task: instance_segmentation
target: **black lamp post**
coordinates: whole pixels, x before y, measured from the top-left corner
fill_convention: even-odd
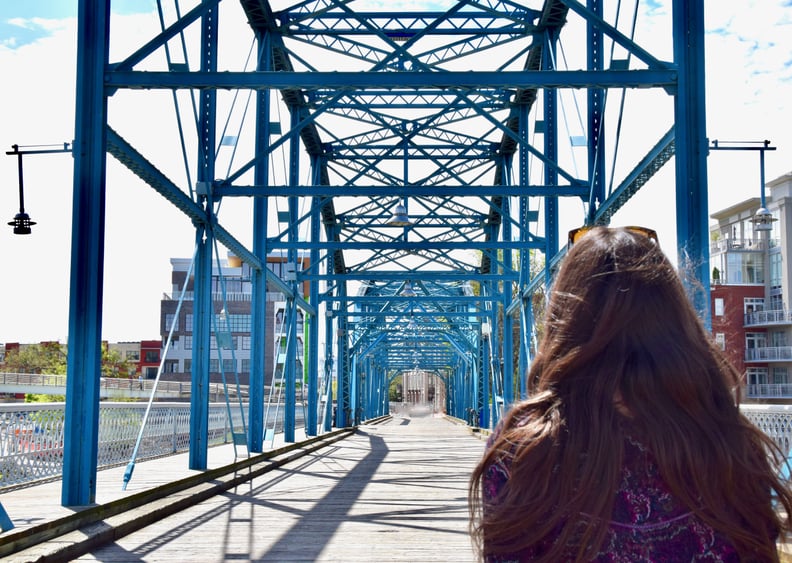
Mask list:
[[[24,235],[31,234],[31,227],[36,224],[25,211],[24,206],[24,195],[23,166],[22,157],[26,154],[38,154],[51,153],[72,152],[68,143],[64,143],[62,148],[40,149],[24,151],[20,151],[19,145],[12,145],[12,151],[5,152],[8,155],[15,155],[18,157],[19,211],[12,221],[8,222],[8,225],[13,227],[13,233],[17,235]]]

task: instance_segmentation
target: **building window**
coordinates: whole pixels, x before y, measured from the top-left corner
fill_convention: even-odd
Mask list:
[[[164,373],[176,373],[178,370],[178,360],[166,360],[166,361],[163,367],[164,371]]]
[[[251,348],[251,337],[249,336],[242,336],[242,350],[250,350]]]
[[[715,336],[715,341],[721,350],[725,350],[726,346],[725,338],[725,334],[723,333],[716,333]]]
[[[773,384],[788,384],[788,369],[785,367],[774,367],[772,371],[773,377]]]
[[[750,385],[758,385],[767,384],[768,380],[768,369],[761,367],[751,367],[747,369],[746,374],[747,383]]]
[[[249,373],[250,371],[250,359],[242,359],[241,362],[241,373]]]
[[[223,372],[227,374],[230,373],[234,373],[235,371],[235,363],[234,359],[223,359]]]
[[[160,360],[160,350],[149,350],[145,352],[145,363],[158,363]]]
[[[185,331],[191,333],[193,332],[193,314],[186,314],[185,317]]]
[[[125,358],[127,361],[131,361],[138,362],[140,358],[140,352],[137,350],[127,350],[125,353]]]
[[[187,373],[191,373],[191,359],[185,359],[184,362],[184,372]]]
[[[762,332],[749,332],[745,334],[746,342],[746,349],[751,349],[762,348],[766,347],[766,334]]]
[[[786,333],[782,331],[772,331],[770,334],[771,347],[786,347],[787,343]]]
[[[746,252],[729,252],[727,258],[727,282],[730,284],[760,284],[764,282],[763,262],[762,264],[763,255],[760,253]]]
[[[192,335],[185,335],[184,337],[183,335],[184,343],[184,349],[186,350],[190,350],[192,349],[193,337]]]
[[[714,303],[714,314],[717,316],[723,316],[724,314],[724,299],[722,298],[715,298]]]
[[[764,311],[764,298],[759,298],[745,297],[744,300],[744,314],[750,314],[755,312]]]
[[[780,288],[782,284],[782,256],[780,252],[776,252],[769,255],[770,266],[770,284],[771,288]]]
[[[212,373],[219,373],[219,363],[218,359],[210,359],[209,367],[209,371]]]
[[[174,325],[173,328],[174,332],[179,330],[178,323],[178,318],[174,313],[169,313],[165,315],[165,323],[164,332],[168,332],[171,330],[171,326]],[[175,325],[173,324],[175,319]]]

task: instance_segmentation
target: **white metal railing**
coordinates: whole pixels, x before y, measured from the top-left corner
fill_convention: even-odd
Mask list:
[[[64,403],[35,403],[29,404],[0,404],[0,490],[38,480],[58,477],[62,474],[64,431]],[[104,403],[100,403],[97,464],[100,468],[129,463],[136,442],[147,403]],[[189,450],[190,403],[153,403],[137,456],[139,460],[177,453]],[[231,429],[226,404],[210,404],[208,430],[210,446],[232,442]],[[231,407],[234,433],[242,433],[242,414],[238,406]]]
[[[225,301],[252,301],[252,292],[229,292],[225,294]],[[266,294],[266,301],[284,301],[284,293],[269,291]],[[175,292],[173,293],[163,293],[161,299],[171,301],[178,301],[182,292]],[[223,294],[219,292],[212,292],[212,300],[216,302],[223,302],[224,298]],[[188,290],[183,298],[187,301],[194,301],[194,292]]]
[[[745,404],[740,407],[742,413],[758,427],[773,439],[788,457],[790,453],[790,446],[792,443],[792,405]]]
[[[765,245],[764,241],[760,239],[756,240],[750,239],[725,238],[711,241],[710,248],[711,254],[721,253],[729,250],[752,251],[761,251],[765,250]],[[771,238],[769,246],[771,248],[778,246],[778,241]]]
[[[745,362],[758,361],[792,361],[792,346],[778,346],[776,347],[766,347],[750,348],[745,350]]]
[[[67,375],[31,374],[0,372],[0,390],[5,386],[26,387],[54,387],[52,395],[57,390],[65,390]],[[143,391],[147,394],[153,389],[155,381],[151,379],[109,378],[101,377],[100,382],[100,390],[134,391],[138,392]],[[181,396],[188,397],[191,393],[191,382],[165,381],[160,380],[157,385],[157,393],[164,396],[174,397]],[[228,396],[237,397],[237,389],[235,383],[225,386],[221,383],[214,382],[209,384],[209,390],[210,396],[225,395],[227,386]],[[241,397],[246,397],[248,393],[248,386],[239,385],[239,389]]]
[[[763,311],[758,311],[744,315],[744,326],[756,326],[776,324],[792,324],[792,313],[788,310],[767,310]]]
[[[747,390],[747,396],[750,398],[792,398],[792,384],[749,384],[746,386]]]

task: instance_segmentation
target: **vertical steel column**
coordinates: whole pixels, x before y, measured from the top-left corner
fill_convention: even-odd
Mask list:
[[[326,389],[326,397],[324,421],[324,431],[328,432],[332,430],[333,421],[333,387],[332,383],[334,362],[333,357],[333,327],[332,306],[326,302],[327,312],[325,316],[325,360],[324,373]],[[333,257],[332,252],[328,254],[328,272],[332,270]]]
[[[483,336],[482,340],[483,344],[480,354],[481,378],[483,385],[483,393],[484,397],[483,408],[489,411],[489,421],[492,426],[496,425],[499,420],[499,415],[497,407],[497,398],[493,388],[490,384],[492,374],[490,369],[491,363],[490,352],[490,348],[488,340],[493,335]]]
[[[80,0],[78,10],[76,113],[75,125],[73,195],[67,379],[65,414],[62,501],[63,506],[86,505],[95,503],[98,440],[99,390],[101,371],[101,332],[105,225],[106,165],[105,140],[107,104],[103,86],[104,71],[108,60],[109,0]]]
[[[605,191],[604,114],[605,92],[603,88],[589,88],[587,92],[588,106],[588,166],[590,189],[587,223],[592,223],[595,216],[596,211],[605,198]],[[590,21],[587,21],[588,55],[588,70],[599,71],[604,69],[603,36],[602,31]],[[595,14],[601,18],[603,10],[602,0],[587,0],[587,6]]]
[[[211,286],[212,274],[213,238],[210,230],[199,227],[196,233],[196,243],[197,249],[194,282],[193,327],[193,339],[190,410],[190,434],[189,469],[206,470],[208,463],[208,427],[210,362],[211,348],[211,316],[213,312],[213,306]]]
[[[255,197],[253,203],[253,252],[262,264],[262,270],[252,270],[251,333],[251,358],[248,447],[250,452],[262,452],[264,436],[264,410],[263,406],[267,376],[266,352],[268,337],[267,331],[266,268],[267,261],[268,197]],[[269,90],[260,90],[257,96],[256,154],[263,156],[257,161],[254,172],[254,181],[256,185],[268,186],[269,176],[269,147],[271,131],[270,122],[271,95]],[[268,33],[258,39],[260,48],[257,69],[264,71],[271,70],[271,39]]]
[[[704,70],[705,72],[704,0],[673,0],[673,31],[674,59],[678,69],[678,85],[675,97],[675,154],[676,176],[677,241],[679,261],[692,302],[707,326],[711,326],[710,305],[710,280],[708,222],[708,190],[706,160],[708,152],[706,133]]]
[[[286,305],[286,335],[287,343],[284,367],[285,383],[284,430],[284,441],[289,442],[295,442],[296,412],[296,385],[297,323],[297,308],[295,299],[289,298]],[[294,186],[299,184],[300,138],[297,129],[301,117],[299,108],[293,106],[290,110],[289,172],[289,185]],[[288,211],[289,215],[288,236],[289,242],[294,243],[298,241],[298,198],[291,195],[288,199]],[[298,253],[296,248],[292,246],[287,251],[287,262],[290,267],[294,267],[294,276],[289,282],[294,295],[301,295],[301,289],[298,280]]]
[[[350,354],[350,359],[349,363],[351,372],[350,375],[350,419],[347,424],[359,424],[359,410],[361,402],[361,377],[359,363],[356,354]]]
[[[348,425],[350,407],[349,372],[349,363],[346,331],[347,329],[346,315],[339,315],[337,321],[337,398],[336,427],[342,428]],[[346,299],[346,287],[342,284],[338,287],[339,297]],[[342,308],[345,308],[345,300],[342,304]],[[329,338],[333,335],[328,335]]]
[[[526,375],[530,361],[529,355],[530,351],[529,347],[528,330],[531,326],[532,320],[526,319],[525,299],[525,291],[531,280],[531,270],[530,251],[526,246],[529,239],[530,227],[529,200],[528,196],[519,196],[520,243],[520,267],[518,289],[523,305],[520,309],[520,336],[518,372],[520,399],[527,398],[526,382]],[[529,156],[529,108],[527,104],[520,104],[519,109],[519,128],[518,133],[520,140],[518,156],[518,166],[519,184],[522,188],[530,184]]]
[[[543,115],[545,123],[544,132],[544,154],[550,162],[558,162],[558,149],[557,90],[553,88],[544,88],[543,93]],[[550,259],[558,253],[559,247],[558,218],[559,214],[558,201],[557,197],[545,197],[545,287],[550,288],[552,281],[552,273],[550,269]],[[553,68],[555,57],[557,37],[554,33],[548,32],[543,53],[542,68]],[[545,184],[549,186],[558,185],[558,172],[553,168],[545,164],[544,171]]]
[[[319,315],[308,316],[306,313],[306,322],[308,322],[308,336],[306,344],[308,352],[308,411],[305,424],[305,431],[307,436],[317,435],[318,431],[317,427],[318,423],[317,419],[319,402],[318,397],[319,389],[318,378],[319,364],[318,360],[319,348]],[[320,241],[321,231],[320,198],[314,197],[311,202],[310,239],[313,244],[310,251],[310,270],[318,270],[320,261],[319,249],[314,245]],[[311,279],[309,287],[309,302],[319,311],[319,283],[318,279]],[[319,176],[319,163],[315,160],[312,167],[315,178]]]
[[[512,282],[504,280],[500,288],[502,319],[502,341],[501,345],[502,355],[501,361],[503,372],[504,398],[504,409],[508,409],[514,401],[514,396],[513,319],[506,311],[512,300]],[[502,223],[502,240],[512,243],[512,218],[510,197],[504,197],[502,205],[503,218]],[[506,248],[503,253],[503,267],[504,273],[513,273],[513,256],[511,248]]]
[[[481,426],[485,428],[490,428],[490,423],[493,419],[490,404],[495,402],[492,397],[489,375],[488,362],[487,343],[479,330],[479,336],[480,340],[483,344],[479,357],[479,365],[478,370],[474,369],[474,362],[470,362],[470,370],[474,373],[479,371],[481,384],[481,415],[482,419]]]
[[[213,234],[210,227],[196,229],[197,252],[194,285],[193,338],[189,469],[203,470],[207,469],[208,453],[208,416],[211,340],[211,316],[213,312],[212,290],[211,286],[212,274]],[[209,226],[213,220],[213,203],[209,187],[215,178],[216,115],[216,91],[211,90],[200,91],[198,164],[197,178],[199,185],[207,187],[202,198]],[[213,72],[217,70],[218,10],[217,6],[202,16],[201,43],[201,72]]]

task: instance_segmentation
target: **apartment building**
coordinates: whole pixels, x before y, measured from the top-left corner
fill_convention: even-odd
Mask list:
[[[792,320],[788,301],[792,285],[792,272],[789,257],[792,223],[792,172],[767,183],[764,204],[758,196],[712,214],[713,223],[710,229],[711,245],[711,303],[713,335],[735,366],[744,376],[744,400],[768,403],[792,403]]]
[[[251,330],[252,279],[250,266],[231,254],[227,259],[214,262],[211,282],[215,315],[212,328],[210,363],[210,379],[219,383],[224,377],[230,385],[238,381],[242,385],[249,385],[252,343]],[[169,380],[190,381],[193,340],[193,276],[188,277],[191,260],[183,258],[172,258],[171,292],[164,294],[161,303],[160,327],[162,339],[161,345],[164,353],[163,377]],[[285,361],[286,339],[282,333],[285,307],[284,295],[268,286],[266,301],[266,315],[268,341],[265,345],[266,385],[279,378]],[[287,279],[293,268],[307,268],[307,258],[302,256],[299,265],[288,264],[285,255],[269,255],[267,261],[268,267],[282,279]],[[297,347],[298,358],[304,358],[304,336],[298,336]],[[303,334],[304,324],[301,310],[298,316],[297,334]],[[298,359],[298,372],[306,364]],[[307,283],[299,287],[307,294]],[[170,345],[164,350],[172,329]],[[179,307],[179,301],[184,288],[184,299]]]

